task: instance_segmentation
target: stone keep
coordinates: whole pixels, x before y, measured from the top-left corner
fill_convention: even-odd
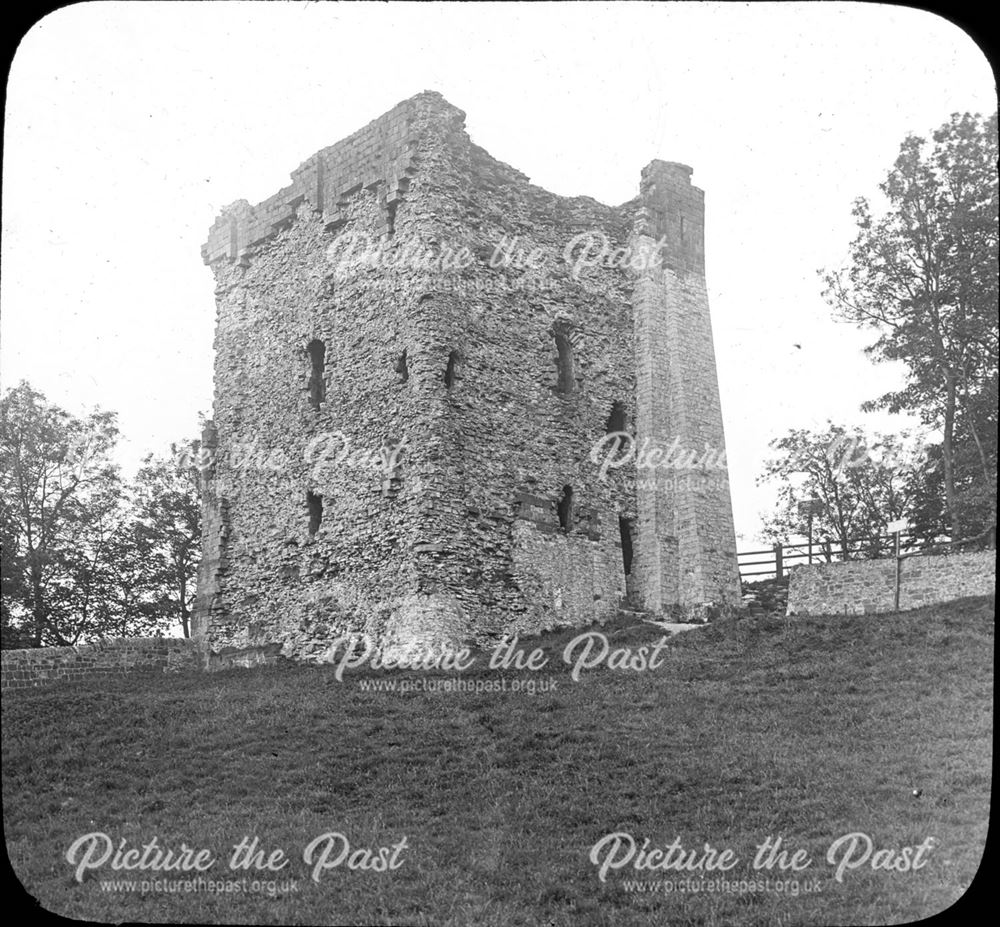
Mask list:
[[[655,160],[642,171],[639,196],[619,207],[551,194],[471,142],[464,128],[464,112],[427,91],[401,103],[360,131],[311,157],[292,174],[292,183],[262,204],[235,202],[212,225],[202,256],[215,273],[217,309],[214,416],[202,435],[203,548],[193,628],[213,649],[281,644],[285,655],[309,659],[346,632],[366,632],[386,645],[484,643],[503,635],[604,621],[626,603],[662,616],[704,617],[739,603],[739,585],[721,411],[705,282],[703,195],[685,165]]]

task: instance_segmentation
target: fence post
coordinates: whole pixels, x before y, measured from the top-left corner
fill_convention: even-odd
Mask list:
[[[781,579],[783,575],[783,550],[781,542],[774,545],[776,572],[776,578]]]
[[[897,530],[895,533],[895,580],[894,609],[895,613],[899,614],[900,594],[901,572],[900,541],[900,534]]]

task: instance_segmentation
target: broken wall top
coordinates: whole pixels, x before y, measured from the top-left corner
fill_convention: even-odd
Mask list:
[[[466,114],[445,100],[438,92],[426,91],[399,104],[357,132],[317,153],[292,172],[292,183],[254,207],[245,200],[239,200],[224,209],[210,229],[208,240],[202,248],[203,261],[208,265],[220,260],[235,261],[249,248],[273,236],[293,221],[298,207],[307,200],[321,214],[329,227],[335,228],[344,222],[339,209],[350,196],[364,188],[377,188],[387,205],[399,201],[416,169],[416,156],[421,132],[426,131],[429,125],[441,125],[447,130],[462,130]]]
[[[430,131],[464,134],[465,113],[434,91],[425,91],[401,102],[354,134],[318,152],[291,173],[292,183],[254,207],[243,198],[225,207],[210,229],[207,242],[202,246],[202,258],[208,266],[219,261],[236,262],[251,248],[275,236],[294,221],[297,209],[306,202],[321,215],[328,230],[337,230],[347,221],[343,209],[350,197],[365,188],[375,191],[387,208],[400,202],[417,170],[422,138]],[[530,188],[546,199],[566,205],[585,202],[613,214],[636,220],[635,231],[660,239],[666,232],[674,251],[695,253],[694,266],[703,268],[703,191],[691,184],[692,167],[676,162],[653,160],[642,171],[639,197],[616,208],[602,205],[590,197],[561,197],[529,184]],[[674,230],[666,215],[680,210],[696,220],[693,227],[684,231]],[[505,169],[510,176],[528,183],[526,175],[481,153],[497,167]]]

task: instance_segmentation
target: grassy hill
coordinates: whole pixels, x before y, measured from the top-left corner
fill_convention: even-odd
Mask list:
[[[689,631],[672,639],[659,667],[643,671],[595,667],[574,680],[559,654],[574,632],[522,643],[545,650],[550,662],[538,672],[477,668],[460,675],[354,670],[338,683],[330,666],[287,666],[176,677],[145,676],[17,693],[5,700],[3,715],[4,822],[9,856],[21,882],[43,907],[67,916],[101,921],[457,925],[765,925],[902,923],[945,909],[965,891],[977,870],[986,838],[990,794],[994,625],[993,600],[969,600],[897,616],[809,619],[756,618]],[[260,891],[130,891],[110,880],[195,879],[199,874],[88,868],[79,883],[65,855],[75,840],[103,832],[115,845],[208,849],[218,860],[201,878],[214,884],[261,881]],[[630,863],[600,879],[590,848],[612,832],[626,832],[646,848],[731,849],[738,863],[728,872],[637,871]],[[933,837],[918,871],[873,869],[868,861],[837,878],[826,851],[837,838],[853,832],[868,834],[886,866]],[[290,860],[279,872],[229,871],[229,852],[244,836],[257,837],[265,856],[280,847]],[[775,835],[813,860],[803,872],[752,869],[756,845]],[[649,646],[661,637],[657,628],[642,625],[604,629],[613,648]],[[327,838],[328,862],[346,858],[313,881],[302,852],[313,839],[336,831],[348,839]],[[426,691],[420,677],[485,685],[507,678],[508,691]],[[535,681],[535,693],[512,691],[514,680]],[[397,866],[380,872],[355,867],[380,862]],[[722,877],[738,889],[707,888]],[[388,679],[397,690],[373,691]]]

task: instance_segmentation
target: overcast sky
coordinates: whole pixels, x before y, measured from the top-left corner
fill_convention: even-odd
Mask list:
[[[927,12],[868,4],[411,4],[85,3],[51,13],[26,35],[14,59],[8,87],[3,177],[2,384],[5,389],[25,377],[51,400],[78,414],[96,405],[119,412],[127,471],[148,451],[164,451],[171,440],[196,436],[198,412],[212,410],[213,277],[198,253],[220,208],[241,197],[255,203],[275,193],[302,161],[423,89],[437,90],[467,113],[472,140],[553,192],[618,204],[636,195],[640,169],[654,158],[687,162],[706,195],[707,272],[740,549],[753,541],[772,494],[754,485],[771,440],[793,427],[820,427],[827,419],[891,431],[908,424],[896,417],[860,414],[858,404],[900,384],[900,370],[874,366],[860,354],[872,336],[831,320],[816,270],[841,264],[852,236],[851,205],[855,196],[875,194],[907,132],[927,135],[956,111],[993,112],[996,90],[986,58],[959,28]]]

